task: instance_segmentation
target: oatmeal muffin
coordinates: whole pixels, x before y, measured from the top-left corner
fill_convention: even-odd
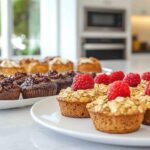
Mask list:
[[[58,72],[62,72],[71,71],[74,69],[73,62],[67,59],[63,59],[60,57],[56,57],[50,61],[49,62],[49,70],[54,70]]]
[[[34,74],[32,75],[26,79],[24,83],[21,85],[22,93],[23,98],[31,98],[40,97],[49,96],[56,95],[57,89],[57,84],[51,81],[51,78],[45,75],[39,74]]]
[[[20,66],[17,62],[10,60],[3,60],[0,64],[0,74],[3,74],[8,76],[11,75],[15,74],[17,72],[25,72],[24,68]]]
[[[109,83],[109,75],[108,75],[104,73],[100,74],[96,76],[94,82],[95,80],[95,86],[94,86],[98,91],[99,96],[103,96],[107,94],[108,87]]]
[[[21,91],[19,87],[14,81],[12,78],[4,78],[4,79],[0,81],[0,100],[15,100],[19,99],[20,93]]]
[[[128,84],[125,83],[121,81],[117,81],[113,83],[109,86],[107,98],[106,96],[105,98],[100,97],[95,101],[91,103],[87,104],[87,108],[90,114],[90,116],[96,129],[103,132],[110,133],[118,133],[120,134],[133,132],[139,129],[144,117],[144,114],[146,110],[146,106],[142,103],[138,102],[140,101],[134,97],[130,97],[130,92]]]
[[[67,89],[61,90],[61,91],[58,96],[57,99],[58,100],[61,112],[61,114],[68,117],[81,118],[85,118],[89,117],[89,114],[86,108],[86,105],[96,99],[97,95],[96,91],[94,88],[94,81],[90,74],[79,74],[74,77],[72,87],[68,87]]]
[[[91,72],[97,72],[95,73],[100,72],[102,71],[101,65],[99,60],[93,57],[87,58],[83,58],[85,57],[81,58],[80,58],[77,63],[77,71],[86,73]]]
[[[127,74],[123,80],[125,82],[130,86],[131,96],[142,95],[144,94],[144,88],[145,87],[141,86],[140,82],[141,84],[141,79],[139,74],[137,73],[131,73]]]

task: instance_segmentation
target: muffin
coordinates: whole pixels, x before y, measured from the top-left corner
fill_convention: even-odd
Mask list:
[[[127,74],[123,80],[125,82],[130,86],[131,94],[131,96],[142,95],[144,94],[144,88],[145,87],[141,86],[140,82],[141,84],[141,79],[139,74],[137,73],[130,73],[128,74]]]
[[[50,61],[49,62],[49,70],[53,70],[58,72],[62,72],[71,71],[74,69],[73,62],[67,59],[63,59],[60,57],[56,57]]]
[[[19,87],[14,81],[12,78],[4,78],[4,79],[0,81],[0,100],[15,100],[19,99],[20,93],[21,91]]]
[[[47,73],[49,68],[48,65],[48,63],[40,61],[39,62],[31,63],[28,67],[28,72],[33,74],[38,73]]]
[[[39,61],[35,59],[31,58],[26,58],[28,59],[21,59],[19,62],[19,63],[24,69],[26,73],[30,73],[30,65],[33,64],[40,62]]]
[[[21,85],[22,93],[23,98],[28,99],[26,98],[31,98],[40,97],[49,96],[56,95],[57,89],[57,84],[51,81],[50,77],[46,76],[47,75],[38,74],[34,74],[32,75],[26,79],[24,83]]]
[[[95,85],[94,86],[98,91],[99,96],[103,96],[107,94],[109,82],[109,75],[108,75],[104,73],[103,73],[101,74],[100,74],[96,76],[94,82],[95,80]]]
[[[117,133],[121,134],[133,132],[139,129],[144,117],[144,114],[146,110],[146,106],[142,103],[138,102],[140,101],[134,97],[130,97],[130,90],[128,84],[121,81],[116,81],[110,85],[108,90],[107,97],[104,98],[100,97],[98,99],[91,103],[87,104],[87,108],[90,114],[90,116],[96,129],[103,132],[110,133]]]
[[[20,66],[17,62],[10,60],[3,60],[0,64],[0,74],[3,74],[8,76],[11,75],[15,74],[17,72],[25,72],[24,68]]]
[[[73,71],[71,71],[63,73],[59,73],[56,71],[50,71],[46,74],[51,78],[51,80],[57,84],[57,94],[59,94],[60,90],[63,89],[67,88],[67,87],[71,86],[71,85],[73,81],[73,77],[74,77],[76,73]]]
[[[11,77],[14,81],[15,82],[19,85],[23,84],[26,79],[27,79],[29,75],[26,73],[21,72],[17,72],[12,76]]]
[[[99,72],[102,72],[102,70],[100,62],[98,59],[92,57],[88,58],[83,58],[85,57],[81,58],[80,58],[77,63],[77,71],[86,73],[93,72],[97,72],[95,73]]]
[[[61,91],[57,97],[57,99],[59,103],[61,114],[64,116],[76,118],[85,118],[89,117],[89,114],[86,108],[86,105],[96,99],[97,95],[96,91],[94,88],[94,81],[90,74],[78,74],[74,77],[72,87],[69,87],[66,89],[61,90]]]

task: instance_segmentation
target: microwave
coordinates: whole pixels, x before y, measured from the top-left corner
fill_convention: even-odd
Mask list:
[[[107,9],[101,8],[103,9],[97,8],[85,8],[84,11],[84,28],[85,30],[100,31],[125,31],[125,10],[121,9]]]

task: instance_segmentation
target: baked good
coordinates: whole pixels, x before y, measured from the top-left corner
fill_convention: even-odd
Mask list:
[[[60,90],[63,89],[67,88],[67,87],[71,86],[71,85],[73,81],[73,77],[74,77],[76,73],[73,71],[71,71],[63,73],[59,73],[56,71],[50,71],[46,74],[51,78],[51,80],[57,84],[57,94],[59,94]]]
[[[33,74],[38,73],[47,73],[49,68],[48,65],[48,63],[40,61],[39,62],[31,63],[28,67],[28,72]]]
[[[66,89],[61,90],[61,91],[57,97],[57,99],[59,103],[61,114],[68,117],[81,118],[85,118],[89,117],[89,114],[86,108],[86,105],[96,99],[97,95],[96,91],[94,88],[94,82],[91,76],[92,75],[84,74],[78,74],[74,77],[72,87],[69,87]]]
[[[77,71],[86,73],[91,72],[101,72],[102,70],[101,65],[99,60],[93,57],[87,58],[83,58],[85,57],[81,58],[80,58],[77,63]]]
[[[21,59],[19,62],[19,63],[24,69],[26,73],[30,73],[30,68],[28,67],[32,64],[40,62],[39,61],[39,60],[31,58],[27,58],[25,59]]]
[[[64,59],[60,57],[56,57],[50,61],[49,62],[49,70],[54,70],[60,72],[72,71],[74,69],[73,62],[67,59]]]
[[[4,78],[4,79],[0,81],[0,100],[15,100],[19,99],[20,94],[20,90],[21,91],[19,87],[14,81],[12,78]]]
[[[109,75],[105,74],[106,73],[102,73],[96,76],[94,82],[95,80],[95,85],[94,86],[98,91],[99,96],[103,96],[107,94],[109,82]]]
[[[14,81],[15,82],[19,85],[23,84],[24,82],[29,76],[27,73],[19,72],[17,72],[12,76],[11,77]]]
[[[8,75],[6,76],[12,75],[17,72],[25,72],[24,68],[20,66],[17,62],[10,60],[3,60],[0,64],[0,74]]]
[[[100,97],[95,101],[89,104],[87,104],[87,108],[90,114],[90,116],[96,129],[103,132],[110,133],[118,133],[120,134],[133,132],[139,129],[144,117],[144,114],[146,110],[146,106],[144,104],[140,103],[139,99],[138,99],[134,97],[130,97],[130,92],[128,84],[121,81],[116,81],[109,86],[108,92],[106,97]]]
[[[30,76],[29,76],[21,86],[23,99],[24,97],[25,99],[29,98],[40,97],[49,96],[56,95],[57,89],[57,84],[51,81],[50,77],[47,76],[42,74],[34,74]]]

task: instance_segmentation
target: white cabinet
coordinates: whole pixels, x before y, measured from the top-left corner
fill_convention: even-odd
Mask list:
[[[135,15],[150,15],[150,0],[132,0],[132,14]]]

